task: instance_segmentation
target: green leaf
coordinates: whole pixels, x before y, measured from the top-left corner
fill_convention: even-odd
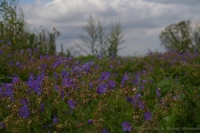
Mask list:
[[[167,116],[163,118],[167,123],[169,120],[169,116]]]

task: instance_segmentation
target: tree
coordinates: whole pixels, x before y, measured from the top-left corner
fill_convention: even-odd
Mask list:
[[[84,30],[87,32],[90,37],[89,39],[88,37],[81,35],[79,35],[83,43],[83,45],[84,45],[89,49],[91,54],[94,55],[98,54],[97,53],[97,51],[95,47],[96,47],[95,43],[96,43],[98,36],[96,24],[95,20],[93,19],[91,15],[90,16],[86,26],[83,26]],[[77,44],[76,45],[79,49],[80,47],[80,51],[81,50],[87,54],[89,54],[88,51],[81,47]]]
[[[109,56],[113,55],[117,56],[118,51],[123,48],[118,48],[119,44],[123,43],[125,41],[121,39],[124,37],[123,36],[121,28],[120,22],[118,22],[115,24],[112,23],[112,27],[108,35],[105,31],[105,28],[102,26],[100,21],[96,22],[92,17],[90,14],[90,16],[86,26],[83,27],[89,36],[90,37],[88,37],[81,35],[80,36],[81,39],[84,45],[88,48],[90,52],[89,52],[79,45],[77,43],[76,46],[81,50],[87,54],[91,54],[94,56],[100,55],[105,56]]]
[[[54,28],[53,27],[53,32],[45,31],[47,30],[42,30],[42,32],[38,33],[33,32],[29,31],[28,26],[28,25],[24,19],[24,15],[21,9],[19,13],[17,13],[17,5],[19,1],[20,0],[0,0],[0,16],[1,14],[0,23],[0,38],[6,42],[11,42],[12,46],[12,52],[13,52],[17,49],[28,49],[26,48],[38,49],[40,54],[48,54],[52,55],[55,54],[56,50],[56,45],[55,40],[56,42],[56,37],[60,35],[60,32]]]
[[[119,49],[119,45],[125,42],[125,40],[122,40],[124,35],[122,32],[121,26],[120,22],[119,22],[114,23],[116,24],[112,23],[112,28],[111,28],[109,36],[107,38],[107,42],[109,43],[108,48],[108,52],[109,52],[108,54],[109,56],[114,55],[112,56],[117,56],[119,50],[123,49],[124,48],[126,47],[120,48]]]
[[[193,28],[191,27],[191,23],[188,19],[187,21],[182,21],[176,24],[172,24],[166,27],[164,31],[162,31],[159,37],[161,42],[161,46],[163,46],[168,50],[172,50],[182,52],[194,52],[195,50],[200,51],[200,26],[197,26],[197,24],[195,28]]]

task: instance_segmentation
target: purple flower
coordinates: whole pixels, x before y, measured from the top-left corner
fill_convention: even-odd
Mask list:
[[[34,78],[32,74],[30,76],[28,80],[27,84],[30,88],[34,90],[34,92],[35,92],[39,95],[41,95],[42,91],[41,87],[42,83],[42,80],[44,76],[44,73],[43,73],[37,77],[35,81]]]
[[[68,104],[71,109],[74,109],[76,106],[76,102],[73,100],[68,100],[67,104]]]
[[[122,84],[124,84],[126,80],[130,79],[129,78],[126,72],[125,73],[122,79]]]
[[[133,98],[131,97],[127,97],[126,100],[128,102],[132,102],[133,100]]]
[[[40,107],[40,111],[43,112],[44,112],[44,103],[41,103],[39,109]]]
[[[140,100],[141,94],[137,93],[135,97],[137,100]]]
[[[179,97],[179,95],[177,95],[172,97],[175,99],[178,99]]]
[[[20,110],[19,115],[24,118],[28,118],[28,117],[30,113],[28,109],[28,107],[29,106],[25,105],[24,106],[20,108]]]
[[[2,123],[4,122],[0,122],[0,127],[4,129],[7,127]]]
[[[98,55],[98,59],[101,60],[102,60],[103,56],[102,55]]]
[[[61,98],[64,99],[65,94],[63,90],[61,90]]]
[[[65,71],[62,71],[61,74],[64,78],[65,77],[69,76],[69,72]],[[55,75],[54,76],[55,78]],[[58,76],[58,75],[57,74],[57,76]]]
[[[32,51],[33,50],[29,48],[28,47],[27,52],[31,53]]]
[[[0,55],[4,53],[1,49],[0,51]]]
[[[92,89],[93,87],[93,85],[90,81],[89,83],[89,89]]]
[[[51,67],[55,69],[56,68],[62,63],[60,62],[62,61],[58,60],[54,62]]]
[[[58,85],[55,85],[54,88],[57,92],[59,87]]]
[[[19,79],[17,75],[15,74],[13,78],[12,77],[12,82],[15,83],[19,82]]]
[[[56,124],[58,123],[58,118],[54,115],[53,123]]]
[[[13,85],[11,84],[2,84],[2,87],[0,87],[0,94],[4,97],[14,96],[13,95]]]
[[[73,72],[80,72],[81,71],[81,67],[79,66],[74,66],[73,68]]]
[[[143,90],[144,89],[144,85],[142,85],[144,84],[140,85],[140,90]]]
[[[64,77],[62,84],[66,86],[66,87],[70,87],[72,85],[72,81],[71,78],[66,77],[65,79]]]
[[[102,72],[100,79],[103,80],[108,80],[108,79],[110,76],[110,72]]]
[[[113,80],[109,80],[108,83],[109,86],[111,90],[115,88],[113,87],[116,87],[116,84]]]
[[[97,93],[100,94],[102,94],[106,92],[108,88],[108,85],[106,84],[101,84],[97,89]]]
[[[126,122],[124,122],[120,125],[123,127],[123,131],[131,131],[131,127],[132,128],[130,123],[125,121]]]
[[[88,122],[88,124],[92,124],[93,120],[91,119],[89,119]]]
[[[160,92],[160,88],[156,89],[156,94],[159,99],[161,95]]]
[[[143,102],[139,101],[138,100],[138,104],[139,108],[144,109],[145,107]]]
[[[21,63],[20,62],[16,62],[16,66],[19,67],[20,67]]]
[[[26,98],[22,98],[21,100],[21,104],[26,105],[28,106],[29,102]]]
[[[90,62],[88,62],[82,65],[82,69],[84,70],[84,73],[86,73],[90,71],[90,64],[91,66]]]
[[[108,133],[107,129],[105,128],[104,127],[101,131],[101,133]]]
[[[57,80],[58,76],[56,72],[55,73],[54,71],[54,76]]]
[[[137,107],[137,101],[138,101],[135,97],[131,99],[133,100],[131,101],[135,108]]]
[[[148,111],[144,113],[144,119],[147,120],[151,120],[152,118],[152,113],[149,111]]]

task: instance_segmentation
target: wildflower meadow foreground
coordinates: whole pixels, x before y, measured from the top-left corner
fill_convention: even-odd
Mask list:
[[[2,41],[0,49],[0,128],[0,132],[17,133],[117,133],[130,132],[135,133],[139,132],[143,133],[148,132],[156,133],[181,132],[185,133],[190,132],[200,132],[200,56],[198,52],[190,53],[181,53],[170,51],[165,53],[151,52],[142,57],[137,56],[129,57],[93,57],[92,59],[85,57],[69,57],[54,55],[39,55],[36,49],[16,50],[11,54],[10,43],[6,43]]]

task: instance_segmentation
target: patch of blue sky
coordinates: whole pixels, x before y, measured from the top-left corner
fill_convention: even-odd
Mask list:
[[[19,0],[19,3],[22,4],[31,3],[35,3],[36,1],[40,1],[44,2],[53,1],[51,0]]]

